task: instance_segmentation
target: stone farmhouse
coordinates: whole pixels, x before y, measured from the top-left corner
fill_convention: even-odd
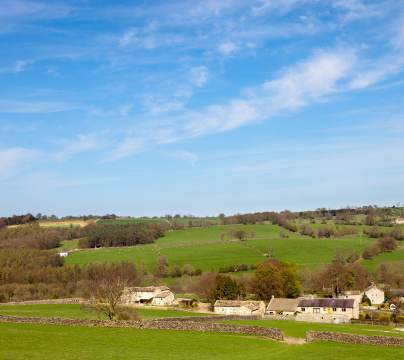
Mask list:
[[[229,300],[216,300],[214,307],[214,311],[216,314],[227,315],[253,316],[263,316],[265,312],[265,303],[262,301],[251,301]]]
[[[299,299],[279,298],[272,297],[272,298],[267,307],[265,314],[268,315],[281,315],[284,317],[290,316],[294,316],[297,310]]]
[[[384,303],[385,299],[385,295],[383,290],[379,288],[373,282],[369,287],[364,290],[364,294],[368,297],[371,303],[371,305],[379,305]]]
[[[360,305],[363,299],[364,295],[366,295],[369,299],[371,303],[371,305],[379,305],[385,302],[385,295],[383,290],[373,283],[370,286],[363,291],[355,290],[346,291],[339,295],[339,298],[346,299],[354,299],[356,303]]]
[[[359,319],[359,304],[353,299],[320,298],[318,299],[300,299],[297,308],[298,313],[296,316],[297,321],[321,322],[336,323],[343,323],[350,322],[351,319]]]
[[[174,294],[168,287],[164,286],[151,286],[147,287],[125,287],[122,297],[122,303],[129,305],[140,304],[144,304],[165,306],[169,306],[174,304],[175,298]]]

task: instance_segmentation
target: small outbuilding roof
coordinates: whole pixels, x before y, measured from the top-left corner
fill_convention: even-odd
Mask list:
[[[350,296],[351,294],[351,296],[356,295],[360,295],[363,293],[359,290],[346,290],[348,291],[344,291],[343,294],[344,295]]]
[[[325,298],[322,298],[318,299],[303,299],[299,300],[298,306],[301,307],[310,307],[341,308],[353,308],[354,306],[354,299],[345,299]]]
[[[292,312],[296,311],[299,301],[299,299],[279,298],[272,298],[267,308],[267,311],[281,311]]]
[[[169,296],[169,295],[173,293],[169,290],[165,290],[167,291],[164,291],[155,295],[155,298],[165,298]]]
[[[133,292],[154,292],[158,291],[162,292],[167,290],[171,290],[166,286],[150,286],[146,287],[128,287],[127,289]]]
[[[252,311],[257,310],[258,310],[263,303],[264,302],[258,301],[253,301],[229,300],[216,300],[215,304],[213,305],[216,307],[245,307]]]
[[[382,289],[378,287],[375,283],[371,283],[371,285],[370,285],[363,291],[366,292],[369,290],[373,289],[377,289],[383,291]]]

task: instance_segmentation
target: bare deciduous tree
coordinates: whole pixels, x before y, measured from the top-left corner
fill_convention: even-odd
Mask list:
[[[134,285],[137,281],[137,274],[133,264],[122,262],[123,263],[111,264],[106,263],[89,265],[87,270],[88,274],[88,289],[90,297],[97,302],[97,308],[101,311],[111,320],[115,318],[117,314],[117,308],[119,304],[125,287],[130,285]]]

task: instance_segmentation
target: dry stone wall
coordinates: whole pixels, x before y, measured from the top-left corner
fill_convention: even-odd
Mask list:
[[[0,322],[22,323],[56,325],[84,326],[99,327],[118,327],[144,329],[176,330],[185,331],[219,332],[260,336],[280,341],[284,339],[283,332],[278,329],[267,328],[252,326],[246,326],[205,322],[197,322],[173,320],[165,320],[133,321],[117,321],[95,320],[73,319],[50,318],[21,317],[0,315]]]
[[[160,318],[159,321],[188,321],[192,322],[197,321],[212,322],[226,320],[258,320],[263,318],[259,316],[247,316],[229,315],[225,315],[199,316],[195,315],[197,316],[175,317]]]
[[[218,332],[242,334],[260,336],[276,340],[282,341],[284,338],[283,332],[279,329],[259,327],[257,326],[249,326],[225,324],[210,322],[202,322],[175,320],[168,321],[156,320],[145,322],[143,327],[147,329],[181,330],[186,331]]]
[[[316,341],[330,341],[342,343],[357,344],[377,345],[390,346],[399,346],[404,347],[404,338],[397,337],[377,336],[372,336],[353,334],[331,332],[309,331],[306,336],[307,342]]]
[[[33,305],[48,304],[46,305],[55,304],[83,304],[88,302],[89,301],[79,298],[65,298],[63,299],[56,299],[36,300],[31,300],[19,302],[14,302],[0,303],[1,306],[10,305]]]

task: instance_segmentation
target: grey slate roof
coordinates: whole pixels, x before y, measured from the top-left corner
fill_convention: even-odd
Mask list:
[[[216,307],[245,307],[252,311],[259,310],[260,306],[263,303],[260,301],[252,301],[228,300],[216,300],[215,304],[213,305]]]
[[[353,308],[354,306],[354,299],[345,299],[325,298],[321,298],[319,299],[301,299],[298,304],[299,307],[315,307],[336,308]]]

